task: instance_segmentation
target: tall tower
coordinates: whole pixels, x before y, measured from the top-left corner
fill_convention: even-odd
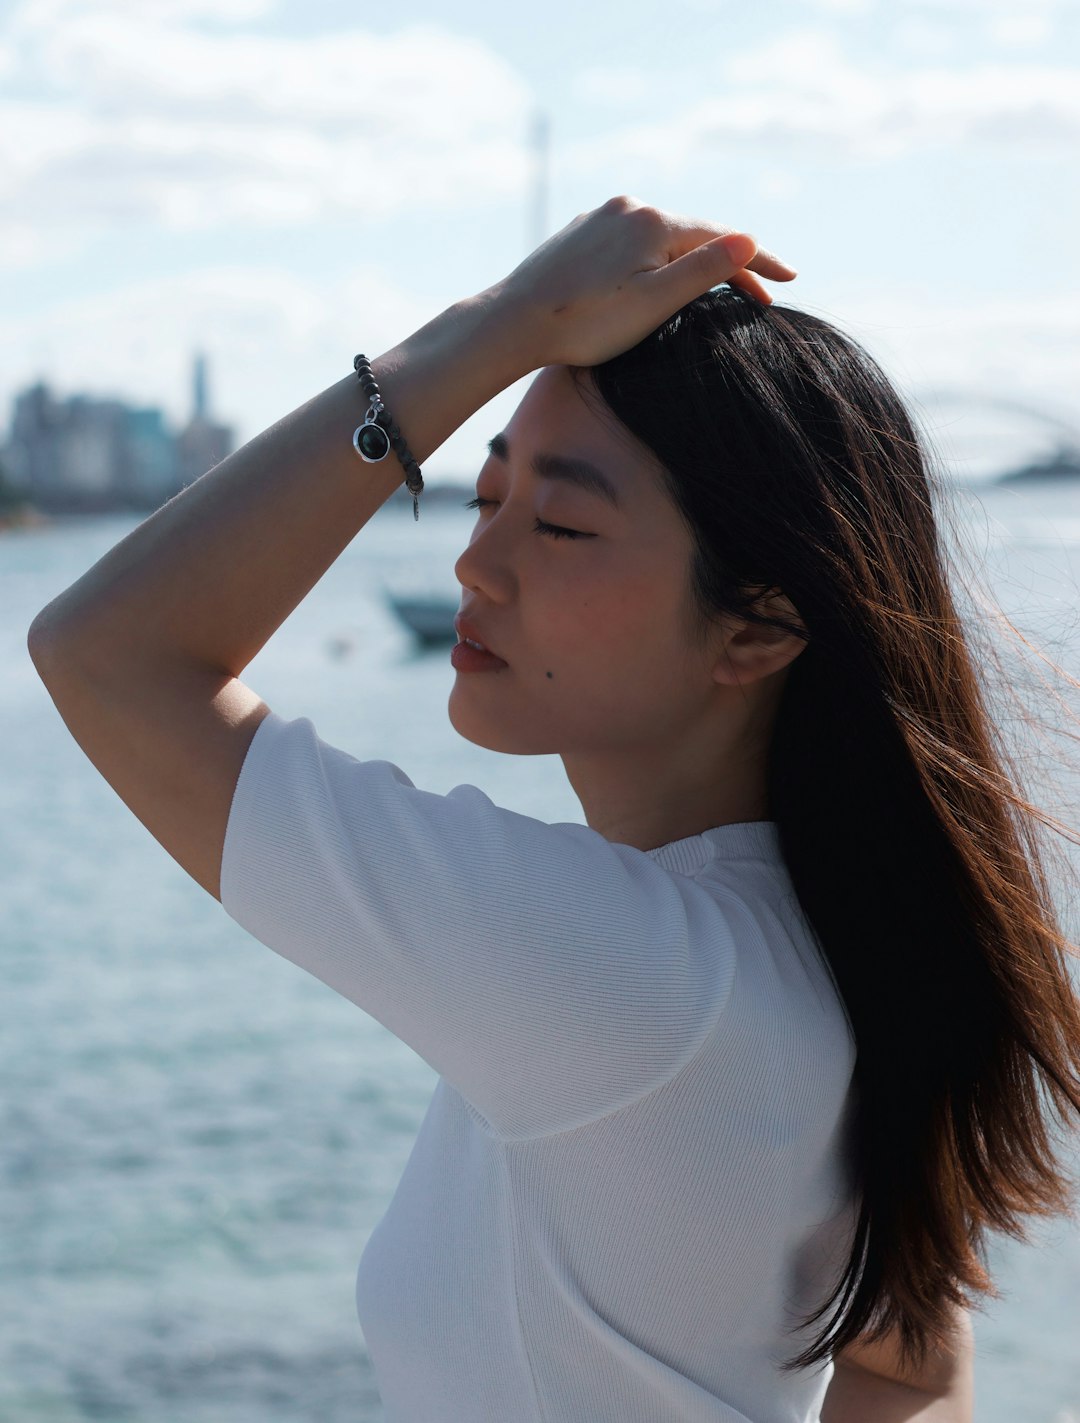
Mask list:
[[[542,244],[549,235],[548,226],[548,205],[550,181],[550,143],[551,131],[550,116],[546,110],[536,108],[531,117],[529,141],[531,155],[533,190],[528,236],[529,251]]]
[[[232,427],[216,424],[208,412],[207,359],[200,351],[194,356],[192,371],[193,414],[186,427],[176,436],[180,486],[189,484],[232,452],[234,443]]]
[[[197,353],[194,358],[193,367],[193,420],[197,421],[208,419],[208,413],[206,359],[204,353]]]

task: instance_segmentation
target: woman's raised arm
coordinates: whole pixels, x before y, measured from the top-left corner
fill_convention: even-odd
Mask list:
[[[352,436],[368,405],[355,374],[350,374],[243,446],[160,508],[39,613],[30,631],[30,652],[61,668],[76,660],[127,669],[148,658],[158,669],[164,656],[236,677],[405,477],[394,451],[378,464],[363,464],[352,447]],[[384,401],[420,464],[478,409],[518,379],[551,362],[594,364],[631,346],[685,303],[717,283],[736,277],[770,298],[746,266],[783,281],[795,274],[746,236],[619,198],[575,219],[493,287],[456,303],[372,363]]]
[[[361,463],[352,446],[352,432],[364,417],[366,402],[355,373],[336,383],[238,450],[149,517],[39,613],[28,634],[29,654],[69,730],[99,772],[163,847],[207,892],[220,900],[221,862],[232,798],[250,744],[269,706],[237,676],[379,507],[402,483],[404,471],[392,450],[382,463]],[[504,309],[481,297],[456,304],[377,361],[375,369],[388,407],[420,461],[473,412],[522,373]]]
[[[362,463],[352,445],[353,430],[363,421],[368,403],[355,373],[350,373],[249,441],[147,518],[38,615],[30,631],[30,649],[60,674],[84,664],[130,669],[148,659],[157,667],[165,656],[237,676],[383,503],[404,483],[404,471],[393,450],[379,464]],[[519,329],[512,306],[494,289],[452,305],[393,349],[375,358],[372,364],[385,402],[420,464],[478,409],[532,368],[517,343]],[[351,363],[352,352],[342,352],[342,365]]]
[[[159,842],[207,891],[220,899],[220,863],[231,800],[250,741],[269,708],[238,676],[369,519],[404,480],[404,470],[393,450],[378,464],[361,463],[351,442],[368,404],[354,373],[309,400],[210,470],[139,525],[36,616],[27,636],[31,657],[68,728],[94,765]],[[419,464],[491,398],[536,368],[554,362],[594,363],[633,344],[681,306],[717,283],[734,278],[755,291],[761,284],[743,265],[783,280],[795,275],[745,236],[618,198],[576,218],[528,257],[507,279],[452,306],[372,363],[386,406]]]

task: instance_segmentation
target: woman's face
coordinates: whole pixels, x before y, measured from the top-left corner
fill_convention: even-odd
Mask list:
[[[550,366],[538,373],[477,478],[478,509],[474,531],[454,570],[462,586],[461,613],[482,643],[507,662],[505,667],[481,672],[457,671],[449,703],[450,722],[467,739],[493,750],[516,754],[645,755],[679,737],[715,703],[717,688],[711,672],[717,651],[691,645],[688,622],[688,583],[692,544],[688,530],[658,482],[654,458],[609,416],[588,405],[565,366]],[[616,503],[582,484],[536,472],[534,461],[550,469],[546,456],[592,463],[611,487]],[[536,530],[537,520],[580,534],[570,538]]]

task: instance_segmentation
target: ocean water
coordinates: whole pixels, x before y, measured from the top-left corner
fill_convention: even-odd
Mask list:
[[[5,988],[0,1195],[0,1423],[376,1423],[383,1415],[353,1306],[355,1265],[400,1176],[436,1080],[430,1068],[372,1019],[250,938],[162,850],[90,764],[60,721],[26,654],[25,632],[34,614],[136,524],[135,517],[104,517],[0,534],[0,952]],[[453,674],[446,649],[418,653],[385,604],[386,588],[457,591],[452,562],[467,540],[472,515],[451,511],[414,522],[406,499],[378,514],[246,670],[244,677],[282,716],[310,716],[323,737],[359,756],[393,760],[426,790],[473,782],[502,804],[549,821],[583,819],[556,757],[500,757],[460,740],[445,716]],[[1080,1423],[1080,1225],[1067,1219],[1035,1225],[1031,1244],[995,1238],[989,1263],[1002,1297],[976,1317],[978,1423]],[[948,538],[1016,628],[1075,677],[1080,676],[1080,490],[958,491]],[[1080,749],[1058,735],[1042,801],[1080,824],[1075,798]],[[1051,699],[1070,689],[1051,679],[1041,696],[1049,730],[1038,753],[1046,759],[1067,716]],[[992,601],[972,594],[970,620],[1004,648]],[[1063,876],[1054,889],[1074,938],[1076,886]],[[1009,672],[1006,685],[1037,687],[1038,660]],[[1000,702],[1003,723],[1016,724],[1009,700]]]

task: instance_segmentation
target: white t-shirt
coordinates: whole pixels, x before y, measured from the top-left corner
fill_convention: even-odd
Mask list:
[[[473,785],[426,793],[389,761],[361,761],[321,741],[311,721],[268,715],[258,727],[235,789],[223,851],[220,897],[227,913],[263,942],[362,1008],[414,1049],[440,1076],[403,1176],[359,1263],[356,1304],[389,1423],[816,1423],[834,1365],[784,1374],[777,1365],[809,1344],[816,1329],[785,1334],[797,1315],[823,1303],[845,1267],[855,1221],[848,1137],[855,1044],[846,1013],[783,864],[775,821],[730,823],[643,853],[576,823],[549,824],[498,806]]]

